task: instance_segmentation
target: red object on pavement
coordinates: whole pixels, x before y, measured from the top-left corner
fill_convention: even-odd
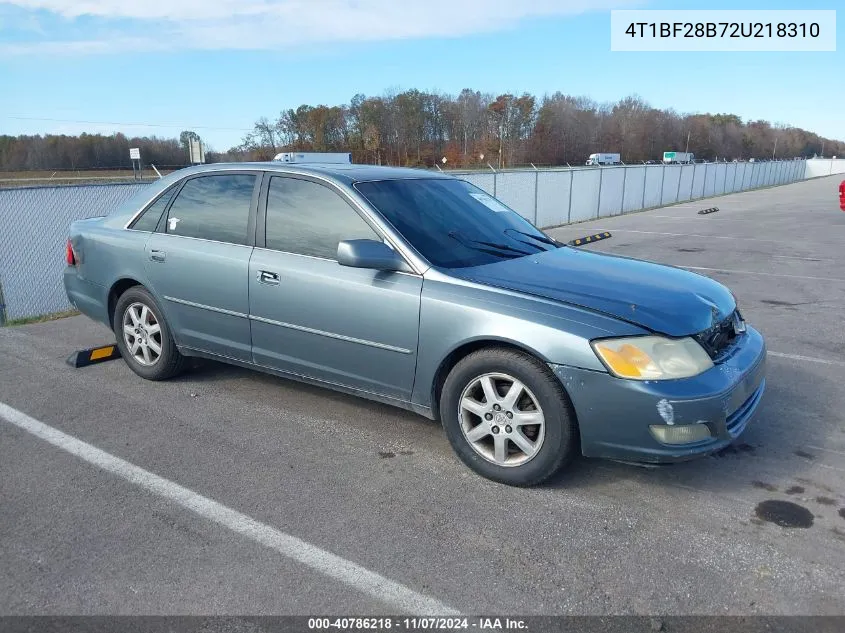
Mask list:
[[[840,209],[845,212],[845,181],[842,181],[839,186],[839,195]]]

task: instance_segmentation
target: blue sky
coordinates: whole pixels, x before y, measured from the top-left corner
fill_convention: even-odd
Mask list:
[[[466,87],[492,93],[527,91],[538,96],[558,91],[609,102],[635,93],[656,106],[684,112],[726,112],[799,126],[832,138],[845,139],[845,54],[841,27],[837,35],[837,53],[650,53],[610,52],[610,8],[688,9],[837,9],[840,2],[825,0],[809,4],[776,0],[758,2],[625,0],[14,0],[0,3],[0,134],[92,132],[176,136],[182,128],[195,129],[217,151],[237,144],[259,116],[276,117],[280,110],[304,104],[345,104],[356,93],[379,95],[387,89],[415,88],[456,93]]]

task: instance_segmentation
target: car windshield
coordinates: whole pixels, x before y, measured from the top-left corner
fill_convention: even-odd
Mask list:
[[[360,182],[354,186],[392,226],[424,257],[434,266],[446,268],[470,267],[532,254],[561,247],[558,243],[540,231],[516,212],[474,185],[458,179],[422,178]]]

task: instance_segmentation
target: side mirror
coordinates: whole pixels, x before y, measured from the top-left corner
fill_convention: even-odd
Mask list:
[[[392,271],[413,272],[401,256],[386,244],[380,241],[365,239],[345,240],[338,243],[337,260],[340,265],[351,267],[372,269],[386,271]]]

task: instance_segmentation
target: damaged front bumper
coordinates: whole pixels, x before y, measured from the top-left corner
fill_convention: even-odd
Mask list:
[[[566,389],[573,403],[578,420],[583,454],[587,456],[650,463],[665,463],[682,461],[721,450],[741,435],[758,407],[765,389],[766,345],[762,335],[752,327],[747,327],[746,332],[738,338],[728,353],[710,370],[691,378],[662,381],[640,381],[621,379],[607,373],[556,365],[550,366]],[[685,435],[678,429],[696,431],[687,435],[697,439],[680,444],[658,440]],[[708,433],[696,425],[706,425]]]

